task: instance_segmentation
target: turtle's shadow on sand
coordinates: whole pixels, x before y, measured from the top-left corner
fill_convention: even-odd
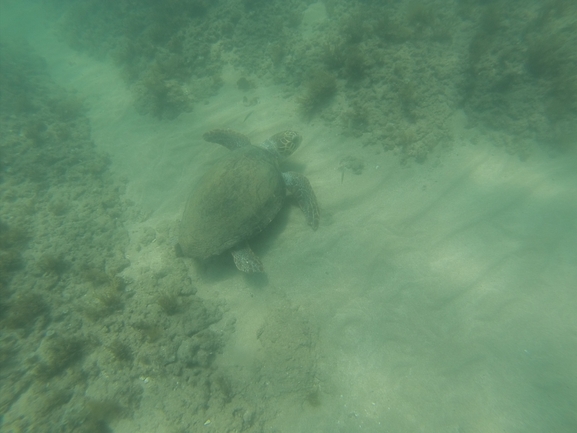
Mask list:
[[[259,273],[247,274],[237,269],[229,252],[226,252],[220,255],[210,258],[202,264],[202,274],[205,281],[215,283],[230,280],[242,273],[243,279],[249,287],[256,289],[261,289],[268,286],[269,280],[266,273]]]

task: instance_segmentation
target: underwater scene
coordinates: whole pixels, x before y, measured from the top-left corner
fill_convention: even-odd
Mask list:
[[[565,0],[0,0],[0,432],[5,433],[381,433],[575,433],[577,424],[577,1]]]

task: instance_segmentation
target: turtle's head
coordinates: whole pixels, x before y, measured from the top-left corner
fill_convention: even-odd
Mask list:
[[[285,158],[291,155],[299,146],[302,140],[301,135],[294,131],[290,130],[286,130],[278,133],[269,138],[263,143],[263,147],[277,155],[281,158]]]

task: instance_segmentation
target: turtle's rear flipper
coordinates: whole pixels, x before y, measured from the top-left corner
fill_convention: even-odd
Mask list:
[[[264,268],[262,263],[258,257],[250,248],[247,244],[242,244],[236,248],[231,251],[236,267],[240,270],[247,273],[264,273]]]
[[[203,137],[206,141],[215,143],[220,144],[232,150],[246,146],[251,145],[250,139],[242,134],[231,130],[225,129],[215,129],[204,134]]]
[[[300,207],[304,213],[308,224],[315,230],[318,228],[320,213],[316,197],[308,179],[302,174],[294,172],[285,172],[283,176],[288,192],[295,197]]]

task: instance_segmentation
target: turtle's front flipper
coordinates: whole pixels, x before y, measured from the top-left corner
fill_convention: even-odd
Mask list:
[[[264,273],[264,268],[262,263],[258,257],[250,248],[247,244],[241,244],[241,245],[232,250],[231,251],[236,267],[240,270],[247,273]]]
[[[250,139],[242,134],[238,133],[238,132],[226,129],[215,129],[204,134],[203,137],[206,141],[215,143],[220,144],[232,150],[246,146],[251,145]]]
[[[302,174],[294,172],[285,172],[283,176],[288,192],[295,197],[298,203],[305,215],[308,224],[315,230],[318,228],[320,213],[316,197],[308,179]]]

